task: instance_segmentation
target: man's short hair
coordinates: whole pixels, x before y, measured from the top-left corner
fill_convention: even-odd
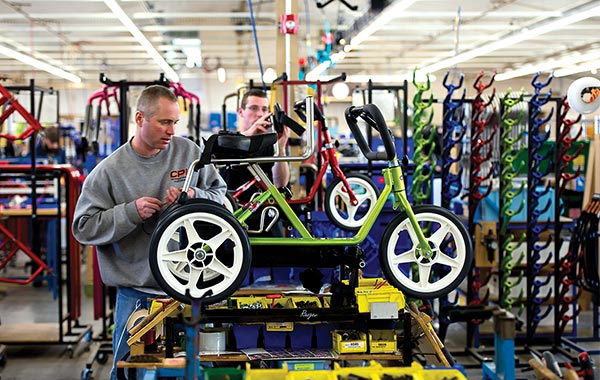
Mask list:
[[[53,143],[58,143],[59,141],[59,129],[53,126],[49,126],[49,127],[44,128],[44,135],[46,139]]]
[[[148,117],[152,117],[157,110],[156,106],[160,98],[165,98],[169,100],[174,103],[177,103],[177,98],[170,89],[164,86],[160,85],[152,85],[145,88],[140,95],[137,102],[136,110],[142,112]]]
[[[261,98],[267,98],[267,96],[266,92],[260,89],[251,89],[244,93],[240,105],[243,110],[246,106],[248,97],[253,96]]]

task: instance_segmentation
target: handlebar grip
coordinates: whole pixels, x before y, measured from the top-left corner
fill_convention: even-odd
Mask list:
[[[367,104],[362,106],[352,106],[346,109],[345,114],[346,121],[356,140],[359,147],[366,158],[370,160],[385,160],[390,161],[396,159],[396,151],[394,142],[390,131],[387,127],[385,120],[378,107],[373,104]],[[373,152],[367,143],[364,136],[357,123],[358,118],[363,119],[366,123],[374,129],[379,132],[386,152]]]
[[[304,122],[306,122],[306,103],[304,99],[297,101],[294,105],[294,110],[300,119]],[[316,103],[313,100],[313,108],[314,120],[317,120],[323,122],[321,123],[325,123],[325,121],[324,117]]]

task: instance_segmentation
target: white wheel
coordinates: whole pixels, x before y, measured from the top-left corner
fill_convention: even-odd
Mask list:
[[[429,257],[422,254],[416,235],[406,213],[400,214],[389,223],[384,232],[380,246],[380,260],[382,269],[388,281],[409,296],[421,299],[428,299],[441,297],[449,293],[457,287],[467,275],[473,259],[472,246],[466,229],[460,220],[448,210],[434,206],[418,206],[414,208],[415,218],[424,232],[433,254]]]
[[[367,215],[374,206],[380,193],[378,189],[371,179],[364,175],[351,173],[347,175],[346,178],[358,202],[354,206],[351,202],[348,192],[340,178],[336,178],[326,190],[325,199],[325,210],[330,221],[339,228],[350,231],[355,231],[359,229],[365,221]]]
[[[567,99],[570,107],[575,111],[582,114],[590,114],[597,110],[600,106],[600,96],[586,98],[586,93],[591,95],[591,91],[600,91],[600,80],[592,77],[586,77],[575,80],[569,87],[567,94]]]
[[[248,237],[238,221],[222,206],[206,200],[194,200],[173,210],[162,217],[151,238],[150,253],[150,267],[155,278],[164,291],[172,297],[182,302],[191,303],[191,300],[201,300],[205,305],[218,302],[228,297],[238,289],[249,270],[251,261],[251,255]]]

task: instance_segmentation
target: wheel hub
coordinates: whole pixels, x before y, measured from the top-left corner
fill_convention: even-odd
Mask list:
[[[188,253],[188,258],[190,266],[201,269],[207,267],[212,260],[213,253],[207,252],[205,244],[200,244],[197,246],[192,246]]]
[[[415,250],[415,255],[418,263],[422,265],[431,265],[435,262],[437,255],[437,249],[434,247],[430,247],[430,252],[425,252],[422,248],[421,246],[417,246]]]
[[[194,252],[194,260],[201,261],[203,261],[206,257],[207,256],[206,252],[202,249],[199,249]]]

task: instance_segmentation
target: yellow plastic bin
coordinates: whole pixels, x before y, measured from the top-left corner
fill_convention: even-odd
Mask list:
[[[374,361],[371,361],[369,366],[359,367],[342,367],[337,364],[339,363],[334,363],[334,367],[332,372],[334,373],[337,379],[359,378],[363,379],[376,380],[380,380],[378,373],[382,368],[381,364]]]
[[[393,302],[398,304],[398,310],[404,309],[405,305],[405,299],[403,293],[391,285],[385,280],[381,278],[363,278],[359,280],[358,286],[355,290],[355,293],[359,312],[364,313],[370,312],[370,304],[377,302]]]
[[[359,332],[359,337],[355,339],[348,339],[347,335],[347,331],[341,330],[332,330],[332,342],[333,350],[339,354],[352,353],[367,353],[367,335],[363,332]]]
[[[283,365],[283,368],[267,369],[261,369],[251,368],[250,364],[246,362],[246,380],[286,380],[289,371],[286,364]]]
[[[409,375],[415,380],[442,380],[446,379],[463,380],[468,380],[463,373],[456,369],[448,368],[441,368],[425,369],[418,362],[413,362],[410,367],[382,367],[378,372],[379,376],[383,377],[387,375],[387,377],[399,377]]]
[[[397,350],[397,335],[395,331],[391,329],[384,329],[380,330],[369,330],[369,353],[395,353]]]
[[[292,307],[300,309],[308,309],[321,308],[322,306],[321,300],[316,296],[299,296],[295,295],[291,297],[294,306]]]
[[[312,370],[310,371],[290,371],[287,376],[286,380],[305,380],[309,379],[314,380],[337,380],[337,376],[332,371],[328,370]]]
[[[265,297],[244,296],[246,297],[232,297],[231,299],[236,309],[266,309],[270,308],[270,304],[267,304]]]

